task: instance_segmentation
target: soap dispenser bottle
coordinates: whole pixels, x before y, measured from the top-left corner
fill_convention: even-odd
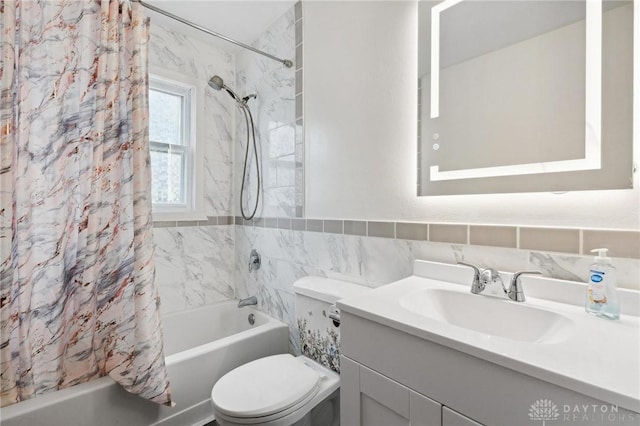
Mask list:
[[[619,319],[619,305],[617,297],[616,280],[616,271],[611,262],[611,258],[606,256],[608,249],[604,248],[590,250],[599,253],[594,257],[594,262],[590,267],[585,308],[588,313],[598,316],[610,319]]]

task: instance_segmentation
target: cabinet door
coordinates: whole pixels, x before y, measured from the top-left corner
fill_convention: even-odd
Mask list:
[[[482,426],[481,424],[447,407],[442,406],[442,426]]]
[[[352,426],[392,426],[441,426],[441,405],[384,376],[345,357],[341,357],[341,424]]]
[[[361,365],[360,368],[360,388],[361,422],[361,426],[386,426],[390,425],[399,426],[410,426],[410,390],[394,381]]]

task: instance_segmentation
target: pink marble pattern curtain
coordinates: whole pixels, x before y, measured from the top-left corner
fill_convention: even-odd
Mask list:
[[[0,0],[1,97],[0,184],[0,306],[1,333],[0,344],[1,406],[108,375],[132,393],[161,404],[172,405],[164,360],[158,294],[154,282],[154,272],[150,190],[150,160],[147,123],[148,119],[148,23],[139,4],[123,0],[37,0],[22,1]]]

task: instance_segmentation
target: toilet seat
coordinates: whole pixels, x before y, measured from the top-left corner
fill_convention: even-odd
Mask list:
[[[243,365],[224,375],[214,386],[211,393],[212,402],[218,415],[232,421],[245,424],[265,423],[285,416],[299,409],[308,403],[318,394],[322,377],[317,370],[306,364],[303,358],[296,358],[289,354],[280,354],[259,359]]]
[[[235,417],[224,414],[220,412],[216,412],[216,419],[220,420],[221,419],[231,423],[232,424],[244,425],[259,424],[259,425],[272,424],[271,422],[275,422],[292,414],[301,409],[312,401],[318,393],[316,392],[315,394],[311,394],[306,398],[295,405],[278,412],[266,416],[250,417]]]

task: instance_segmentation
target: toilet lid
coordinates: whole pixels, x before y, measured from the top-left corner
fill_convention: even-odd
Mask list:
[[[211,394],[214,407],[222,413],[235,417],[248,417],[267,416],[287,409],[306,399],[312,394],[317,393],[319,388],[320,377],[318,373],[299,359],[289,354],[280,354],[259,359],[243,365],[227,373],[214,385]]]

